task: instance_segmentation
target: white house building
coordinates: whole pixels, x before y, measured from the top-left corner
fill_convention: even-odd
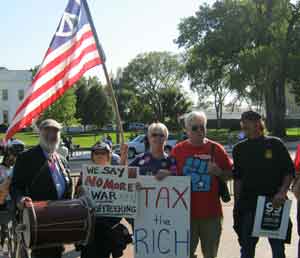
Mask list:
[[[24,95],[28,86],[31,84],[32,77],[32,73],[28,70],[9,70],[3,67],[0,67],[0,124],[10,124],[17,108],[22,100],[24,99]]]

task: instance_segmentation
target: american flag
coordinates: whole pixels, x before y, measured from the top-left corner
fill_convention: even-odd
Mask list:
[[[57,30],[52,40],[49,48],[41,64],[39,69],[26,93],[23,101],[17,109],[12,122],[7,131],[5,139],[8,140],[17,132],[21,129],[31,125],[33,120],[39,116],[43,111],[60,97],[88,70],[95,66],[103,63],[105,58],[104,54],[98,42],[87,4],[86,0],[69,0],[68,4],[58,26]]]

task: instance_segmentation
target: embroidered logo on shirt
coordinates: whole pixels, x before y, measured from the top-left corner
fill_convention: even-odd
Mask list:
[[[272,159],[272,150],[271,149],[267,149],[265,153],[265,158],[268,159]]]

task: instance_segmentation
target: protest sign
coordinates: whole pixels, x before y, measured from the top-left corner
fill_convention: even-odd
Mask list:
[[[83,186],[85,191],[92,202],[95,208],[97,216],[121,217],[134,218],[136,215],[137,210],[136,183],[136,178],[130,178],[128,175],[128,170],[132,174],[138,174],[138,168],[129,168],[125,166],[107,166],[87,165],[83,165]]]
[[[185,258],[189,257],[190,239],[190,177],[168,177],[163,180],[159,181],[150,176],[140,176],[139,181],[142,187],[138,194],[138,214],[134,224],[134,232],[135,258],[157,258],[161,257],[174,258]]]
[[[252,236],[257,237],[266,237],[278,239],[285,239],[287,233],[289,220],[289,216],[291,207],[291,200],[286,200],[283,206],[275,209],[272,205],[272,199],[264,196],[259,196],[258,198],[254,225],[253,229]]]

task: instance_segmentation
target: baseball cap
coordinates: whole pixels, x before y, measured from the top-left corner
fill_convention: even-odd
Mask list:
[[[254,111],[250,110],[249,111],[243,112],[241,116],[241,119],[242,121],[247,120],[254,121],[258,121],[262,119],[262,116],[258,113]]]
[[[110,152],[111,150],[110,146],[106,143],[102,142],[100,143],[96,143],[96,144],[92,146],[91,150],[92,152],[98,150],[102,150]]]
[[[43,121],[40,124],[39,129],[41,129],[51,127],[55,128],[59,130],[63,129],[62,128],[61,124],[56,121],[57,120],[51,119],[47,119]]]

